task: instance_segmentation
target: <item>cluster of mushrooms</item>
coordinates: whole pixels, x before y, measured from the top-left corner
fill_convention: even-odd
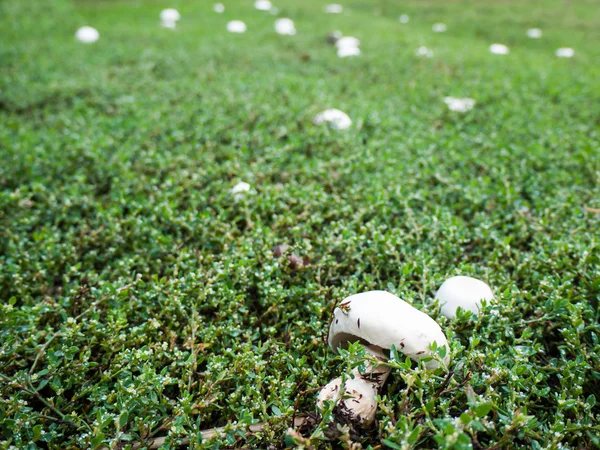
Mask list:
[[[426,370],[436,370],[442,362],[446,368],[450,361],[450,352],[446,336],[436,321],[429,316],[389,292],[383,291],[370,291],[349,296],[334,309],[329,329],[328,338],[329,347],[334,350],[347,347],[349,343],[359,342],[368,354],[381,363],[368,364],[363,374],[355,368],[347,379],[337,378],[326,385],[320,392],[317,399],[317,407],[323,412],[327,402],[334,402],[333,415],[338,423],[365,428],[374,423],[377,407],[376,397],[390,374],[391,368],[385,364],[388,358],[387,353],[393,346],[401,353],[415,361],[431,356],[433,343],[437,343],[437,348],[446,347],[445,356],[441,359],[431,358],[424,362]],[[449,318],[455,317],[459,307],[477,314],[482,300],[491,301],[494,295],[487,284],[474,278],[463,276],[456,276],[445,281],[436,294],[443,315]]]

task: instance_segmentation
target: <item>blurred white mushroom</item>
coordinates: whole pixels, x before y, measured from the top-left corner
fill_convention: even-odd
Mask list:
[[[246,194],[250,193],[251,185],[245,182],[240,182],[234,186],[230,191],[231,194],[233,194],[235,200],[237,201],[243,198]]]
[[[328,109],[318,114],[314,119],[314,123],[317,125],[328,124],[334,129],[339,130],[343,130],[348,129],[352,125],[352,121],[348,115],[342,111],[337,109]]]
[[[95,29],[89,26],[85,26],[78,29],[75,35],[76,39],[83,43],[92,43],[96,42],[99,38],[99,32]]]
[[[415,52],[416,56],[429,58],[433,57],[434,54],[433,51],[428,48],[424,46],[420,46]]]
[[[460,112],[466,112],[472,109],[476,103],[474,99],[468,98],[463,98],[445,97],[444,100],[448,107],[451,111]]]
[[[275,21],[274,27],[275,25],[275,30],[278,34],[283,35],[296,35],[296,30],[294,22],[288,18],[280,18]]]
[[[489,50],[492,54],[505,55],[509,53],[509,49],[506,45],[500,44],[494,43],[496,44],[492,44],[489,48]]]
[[[436,297],[441,307],[441,313],[448,318],[455,318],[458,307],[472,312],[478,314],[482,300],[491,301],[494,297],[492,290],[485,282],[471,277],[463,276],[456,276],[450,278],[444,282],[436,293]]]
[[[432,31],[438,33],[446,32],[447,31],[447,27],[446,24],[442,23],[435,23],[432,27]]]
[[[561,48],[557,49],[555,54],[557,57],[561,57],[568,58],[573,57],[575,53],[574,49],[570,48]]]
[[[343,12],[343,6],[339,4],[329,4],[325,6],[325,12],[331,14],[339,14]]]
[[[360,46],[360,42],[357,38],[349,36],[345,36],[347,37],[342,37],[337,40],[335,44],[337,48],[350,47],[358,47]]]
[[[246,32],[247,28],[244,22],[243,22],[239,20],[234,20],[227,23],[227,31],[231,32],[232,33],[242,33]]]
[[[160,15],[161,25],[166,28],[170,28],[172,29],[176,27],[176,23],[181,19],[180,13],[176,9],[168,8],[161,11]]]
[[[527,29],[527,36],[530,38],[536,39],[541,38],[542,34],[542,30],[538,28]]]
[[[360,48],[356,47],[342,47],[337,49],[337,56],[341,58],[352,57],[359,56],[361,53]]]
[[[256,0],[254,4],[255,9],[263,11],[269,11],[272,7],[272,3],[268,0]]]
[[[216,13],[223,13],[225,10],[225,6],[221,3],[216,3],[213,8]]]
[[[402,14],[399,18],[400,23],[402,23],[404,24],[409,22],[409,16],[405,14]]]

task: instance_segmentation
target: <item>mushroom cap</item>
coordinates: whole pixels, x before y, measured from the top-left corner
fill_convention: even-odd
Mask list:
[[[348,47],[355,48],[360,46],[360,42],[357,38],[350,36],[346,36],[338,39],[335,44],[337,48],[341,48]]]
[[[559,48],[558,50],[557,48],[555,55],[558,57],[564,57],[569,58],[573,56],[574,56],[575,52],[572,48]]]
[[[225,6],[221,3],[215,3],[213,7],[214,12],[219,13],[223,13],[225,10]]]
[[[494,296],[490,287],[483,281],[467,276],[455,276],[445,281],[441,286],[436,295],[441,307],[441,313],[448,318],[455,318],[458,307],[477,314],[481,305],[481,300],[493,300]]]
[[[328,340],[329,345],[334,351],[339,347],[344,347],[350,342],[360,341],[364,344],[389,349],[394,345],[398,351],[416,361],[431,354],[430,345],[435,341],[439,347],[444,346],[448,347],[447,340],[439,325],[430,317],[389,292],[383,291],[370,291],[364,293],[356,294],[347,298],[335,308],[330,326]],[[439,363],[436,359],[425,362],[426,368],[431,370],[439,367]],[[448,348],[443,363],[448,364],[450,360]]]
[[[341,58],[359,56],[361,53],[360,48],[356,47],[339,47],[337,51],[337,56]]]
[[[325,6],[325,12],[331,14],[339,14],[343,12],[343,6],[340,4],[329,4]]]
[[[280,18],[275,21],[274,25],[276,33],[283,35],[296,35],[296,30],[294,22],[288,18]]]
[[[330,124],[333,129],[340,130],[348,129],[352,125],[352,121],[348,115],[342,111],[337,109],[328,109],[318,114],[314,120],[315,125],[320,125],[326,123]]]
[[[542,30],[538,28],[532,28],[527,30],[527,36],[534,39],[541,38],[542,36]]]
[[[78,29],[75,36],[78,41],[85,43],[91,43],[96,42],[99,38],[99,32],[94,28],[87,26],[85,26]]]
[[[271,9],[272,7],[270,0],[256,0],[254,4],[255,9],[263,11],[267,11]]]
[[[505,55],[509,53],[509,49],[506,45],[495,43],[496,44],[492,44],[489,48],[490,52],[493,54]]]
[[[168,8],[161,11],[160,16],[161,21],[171,22],[173,21],[177,21],[181,19],[180,13],[175,9],[171,8]]]
[[[247,28],[244,22],[243,22],[239,20],[233,20],[227,23],[227,30],[232,33],[242,33],[246,32]]]
[[[442,23],[435,23],[432,27],[432,31],[440,33],[441,32],[445,32],[447,31],[447,27],[446,24]]]

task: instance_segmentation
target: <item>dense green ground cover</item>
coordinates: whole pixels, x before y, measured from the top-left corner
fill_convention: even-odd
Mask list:
[[[281,15],[295,19],[299,35],[285,38],[273,33],[273,16],[253,10],[251,1],[226,1],[226,14],[213,14],[211,2],[4,0],[0,5],[0,448],[113,447],[168,434],[167,447],[186,437],[198,446],[200,429],[238,423],[210,447],[281,448],[293,414],[314,414],[315,390],[360,360],[360,355],[334,356],[323,343],[330,310],[347,295],[369,289],[388,289],[437,319],[452,342],[452,371],[432,373],[397,362],[382,397],[376,428],[356,441],[374,448],[592,448],[600,446],[599,224],[600,192],[600,11],[596,1],[417,1],[347,1],[345,15],[325,15],[318,0],[277,0]],[[477,320],[464,315],[452,321],[442,318],[433,296],[443,279],[463,273],[487,280],[498,296]],[[334,28],[362,39],[362,57],[340,60],[323,37]],[[312,125],[313,115],[329,106],[345,110],[355,122],[350,130],[340,133]],[[329,427],[319,424],[302,431],[306,446],[349,446],[347,438],[324,440]],[[441,99],[447,95],[473,97],[478,104],[467,114],[450,113]],[[176,31],[160,29],[157,14],[166,6],[176,6],[184,16]],[[98,28],[102,38],[94,45],[81,45],[72,36],[84,23]],[[240,180],[250,182],[255,193],[236,203],[228,191]],[[249,27],[244,36],[225,33],[225,22],[242,18]],[[487,47],[497,41],[511,47],[509,56],[491,56]],[[269,424],[260,434],[235,431],[259,420]],[[413,51],[422,44],[434,49],[434,59],[418,59]],[[573,59],[557,59],[553,52],[564,45],[577,50]],[[524,35],[527,28],[542,27],[545,37],[533,41]],[[272,256],[276,244],[292,245],[282,259]],[[434,21],[449,24],[445,35],[430,32]],[[310,262],[290,267],[287,257],[294,253]],[[396,19],[404,12],[412,18],[405,26]]]

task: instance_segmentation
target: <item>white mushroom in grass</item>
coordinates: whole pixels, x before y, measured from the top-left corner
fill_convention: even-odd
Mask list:
[[[329,14],[339,14],[343,12],[343,6],[339,4],[329,4],[325,6],[325,12]]]
[[[75,36],[77,40],[83,43],[92,43],[96,42],[99,38],[99,32],[94,28],[87,26],[85,26],[78,29]]]
[[[296,35],[296,30],[294,22],[288,18],[280,18],[275,21],[274,27],[277,33],[281,35]]]
[[[489,285],[482,281],[468,276],[456,276],[450,278],[444,282],[436,293],[436,297],[441,307],[441,313],[448,318],[455,318],[458,307],[472,312],[477,315],[481,306],[481,300],[491,301],[494,297],[493,293]]]
[[[247,183],[242,181],[235,185],[230,191],[236,201],[238,201],[244,198],[247,194],[251,193],[251,188],[250,184]]]
[[[182,19],[180,14],[176,9],[168,8],[161,11],[160,15],[161,25],[166,28],[174,29],[178,20]]]
[[[509,54],[509,49],[506,45],[495,43],[496,44],[492,44],[489,48],[489,50],[492,54],[505,55]]]
[[[416,361],[432,355],[431,345],[435,342],[438,348],[445,347],[446,351],[442,364],[447,365],[450,360],[447,339],[438,324],[430,317],[389,292],[383,291],[370,291],[348,297],[335,308],[329,330],[328,343],[333,350],[346,347],[350,342],[360,342],[367,352],[383,363],[388,359],[385,352],[395,346],[396,350]],[[341,378],[336,378],[324,387],[317,398],[317,407],[322,410],[326,401],[336,402],[333,410],[336,420],[341,423],[366,427],[374,421],[377,405],[375,398],[387,379],[391,369],[384,364],[369,365],[362,375],[357,369],[352,372],[352,378],[348,378],[343,385]],[[440,362],[435,358],[424,362],[425,367],[430,370],[438,369]]]
[[[227,23],[227,31],[228,31],[232,33],[242,33],[246,32],[247,28],[244,22],[239,20],[234,20]]]
[[[542,37],[542,30],[538,28],[532,28],[527,30],[527,35],[528,37],[533,39],[537,39]]]
[[[574,56],[575,52],[572,48],[560,48],[556,50],[555,54],[558,58],[559,57],[569,58]]]
[[[432,27],[432,31],[438,33],[446,32],[447,31],[447,27],[446,24],[442,23],[435,23]]]
[[[221,14],[225,11],[225,6],[221,3],[217,3],[213,5],[214,12]]]
[[[409,16],[406,14],[402,14],[399,18],[400,23],[401,23],[405,24],[409,22]]]
[[[272,7],[272,3],[268,0],[256,0],[254,4],[255,9],[262,11],[269,11]]]
[[[329,124],[333,129],[340,130],[348,129],[352,125],[352,121],[348,115],[342,111],[334,108],[328,109],[320,113],[314,118],[314,122],[316,125]]]
[[[470,98],[465,98],[445,97],[444,100],[450,110],[452,111],[464,113],[472,109],[475,105],[476,101]]]

